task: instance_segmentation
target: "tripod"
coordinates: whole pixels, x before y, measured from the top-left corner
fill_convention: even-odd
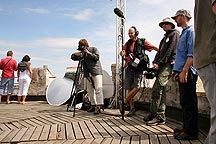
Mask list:
[[[74,102],[73,118],[74,116],[75,118],[75,107],[77,99],[77,96],[78,94],[83,92],[85,90],[80,90],[79,87],[84,76],[82,64],[82,60],[79,60],[79,61],[75,75],[74,82],[71,90],[71,94],[67,107],[67,111],[71,111],[70,108],[72,108]]]

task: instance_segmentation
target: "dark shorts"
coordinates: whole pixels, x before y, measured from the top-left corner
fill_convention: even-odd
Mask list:
[[[126,91],[127,90],[129,90],[133,88],[138,88],[143,86],[143,74],[142,70],[141,72],[137,71],[134,71],[127,67],[125,69],[125,77],[124,82]]]

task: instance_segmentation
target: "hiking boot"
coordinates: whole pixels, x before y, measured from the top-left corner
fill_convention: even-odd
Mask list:
[[[132,108],[127,115],[127,117],[130,117],[134,116],[136,111],[135,108]]]
[[[150,121],[146,122],[146,124],[151,126],[156,125],[160,125],[165,124],[165,120],[163,119],[162,119],[160,115],[158,115],[155,117]]]
[[[143,119],[145,123],[154,119],[156,116],[155,114],[149,114],[149,115],[143,118]]]
[[[94,115],[98,115],[100,112],[101,107],[100,106],[96,106],[95,108]]]

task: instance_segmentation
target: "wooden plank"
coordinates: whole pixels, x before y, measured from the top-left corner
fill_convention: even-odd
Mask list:
[[[50,130],[51,126],[52,125],[46,125],[42,127],[44,128],[43,129],[39,138],[39,140],[43,141],[44,140],[48,140]]]
[[[85,138],[86,139],[92,139],[93,137],[87,126],[84,121],[80,121],[82,122],[79,122],[80,127]]]
[[[111,136],[111,137],[115,137],[114,138],[120,137],[120,135],[113,130],[107,123],[107,121],[110,121],[107,119],[103,119],[105,120],[99,119],[101,120],[97,120],[102,126]]]
[[[112,121],[113,123],[118,126],[119,128],[122,129],[127,135],[125,135],[127,137],[128,136],[138,135],[132,131],[129,128],[125,126],[125,123],[123,122],[123,120],[119,119],[119,121],[117,121],[116,119],[110,119],[110,121]],[[122,121],[122,123],[119,122],[119,121]],[[123,123],[123,124],[122,124]]]
[[[103,140],[103,138],[95,138],[97,139],[93,139],[92,143],[99,144],[101,144]],[[88,144],[87,142],[86,144]]]
[[[91,134],[92,134],[94,138],[101,138],[102,136],[94,126],[91,122],[92,121],[85,121],[86,124],[91,132]]]
[[[29,119],[29,120],[37,124],[38,125],[42,126],[45,125],[44,123],[40,121],[35,118],[33,118]]]
[[[84,142],[84,139],[79,139],[75,140],[73,144],[80,144]]]
[[[169,140],[171,144],[180,144],[180,142],[174,138],[173,134],[168,134],[167,137]]]
[[[52,119],[55,123],[56,124],[61,123],[65,123],[65,122],[52,115],[46,115],[47,118]]]
[[[30,138],[36,128],[37,127],[28,127],[27,131],[26,132],[22,138],[21,137],[21,141],[29,141]]]
[[[17,128],[23,128],[24,126],[17,121],[13,121],[15,122],[11,122],[12,124],[13,125]]]
[[[137,131],[141,134],[140,135],[153,134],[154,134],[154,133],[150,131],[144,127],[143,127],[136,123],[130,118],[131,119],[127,119],[126,122],[133,126],[138,130],[140,131]],[[144,125],[144,124],[143,123],[143,125]],[[141,130],[141,133],[140,132]]]
[[[0,142],[8,135],[10,134],[12,130],[6,130],[2,132],[0,136]]]
[[[82,144],[93,144],[94,143],[94,139],[92,138],[90,139],[85,139]],[[99,142],[98,144],[100,144]],[[96,142],[96,144],[97,144],[97,143]]]
[[[165,134],[161,134],[163,135],[158,135],[158,138],[161,144],[168,144],[169,142],[169,141]]]
[[[122,137],[121,144],[130,144],[131,140],[130,142],[130,136],[126,136],[128,137]]]
[[[14,129],[1,141],[4,142],[10,142],[13,138],[19,131],[19,129]]]
[[[80,128],[78,122],[74,122],[72,123],[74,130],[75,138],[78,139],[84,139],[84,137]]]
[[[57,139],[66,139],[65,130],[65,124],[58,124],[58,129],[57,127],[58,135]]]
[[[30,139],[32,141],[38,140],[41,134],[43,127],[44,126],[36,126],[36,128],[33,133]]]
[[[110,144],[112,142],[113,138],[104,138],[102,142],[100,143],[103,144]]]
[[[57,122],[49,117],[48,117],[44,115],[43,116],[39,116],[42,118],[47,121],[51,122],[53,124],[60,123],[58,122]]]
[[[92,123],[98,131],[102,136],[103,137],[111,137],[107,131],[96,121],[95,120],[90,122],[92,122]]]
[[[140,143],[143,144],[149,144],[149,139],[148,135],[141,135],[140,138]]]
[[[121,123],[121,125],[125,125],[127,127],[132,131],[135,133],[133,134],[128,134],[131,135],[145,135],[147,134],[143,132],[138,129],[131,123],[130,124],[130,120],[128,119],[124,120],[124,121],[118,118],[119,119],[115,118],[113,119],[115,119]]]
[[[75,140],[67,140],[62,144],[70,144],[74,143]]]
[[[24,135],[28,129],[29,128],[23,127],[19,129],[21,130],[15,135],[11,141],[12,142],[19,142]]]
[[[4,131],[10,130],[11,129],[4,124],[0,124],[0,129]]]
[[[66,123],[66,138],[70,140],[74,140],[75,138],[74,132],[72,127],[71,123]]]
[[[153,144],[159,144],[159,142],[157,136],[158,135],[149,135],[150,143]]]
[[[117,134],[118,132],[118,136],[119,134],[122,138],[124,136],[125,137],[129,135],[123,131],[121,130],[123,129],[121,129],[111,121],[110,122],[110,118],[108,122],[107,120],[106,122]],[[103,135],[103,137],[104,137],[104,136]]]
[[[43,125],[50,125],[55,124],[45,119],[40,116],[38,117],[34,118],[41,122],[45,124]]]
[[[109,144],[120,144],[121,142],[121,138],[119,137],[117,138],[113,138],[112,142]]]
[[[24,120],[24,121],[32,126],[36,126],[35,127],[40,125],[36,123],[35,123],[28,119]]]
[[[22,120],[18,122],[23,125],[25,127],[31,127],[33,126],[28,123]]]
[[[52,126],[51,124],[51,127],[49,135],[48,140],[56,140],[57,138],[57,133],[58,135],[57,130],[57,124],[53,124]]]
[[[131,139],[131,144],[139,144],[140,142],[140,137],[138,136],[132,136]]]

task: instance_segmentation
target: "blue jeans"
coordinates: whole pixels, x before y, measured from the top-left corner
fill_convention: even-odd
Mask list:
[[[1,78],[0,91],[0,95],[4,94],[5,92],[6,86],[7,88],[7,94],[11,95],[13,92],[14,82],[14,78]]]

